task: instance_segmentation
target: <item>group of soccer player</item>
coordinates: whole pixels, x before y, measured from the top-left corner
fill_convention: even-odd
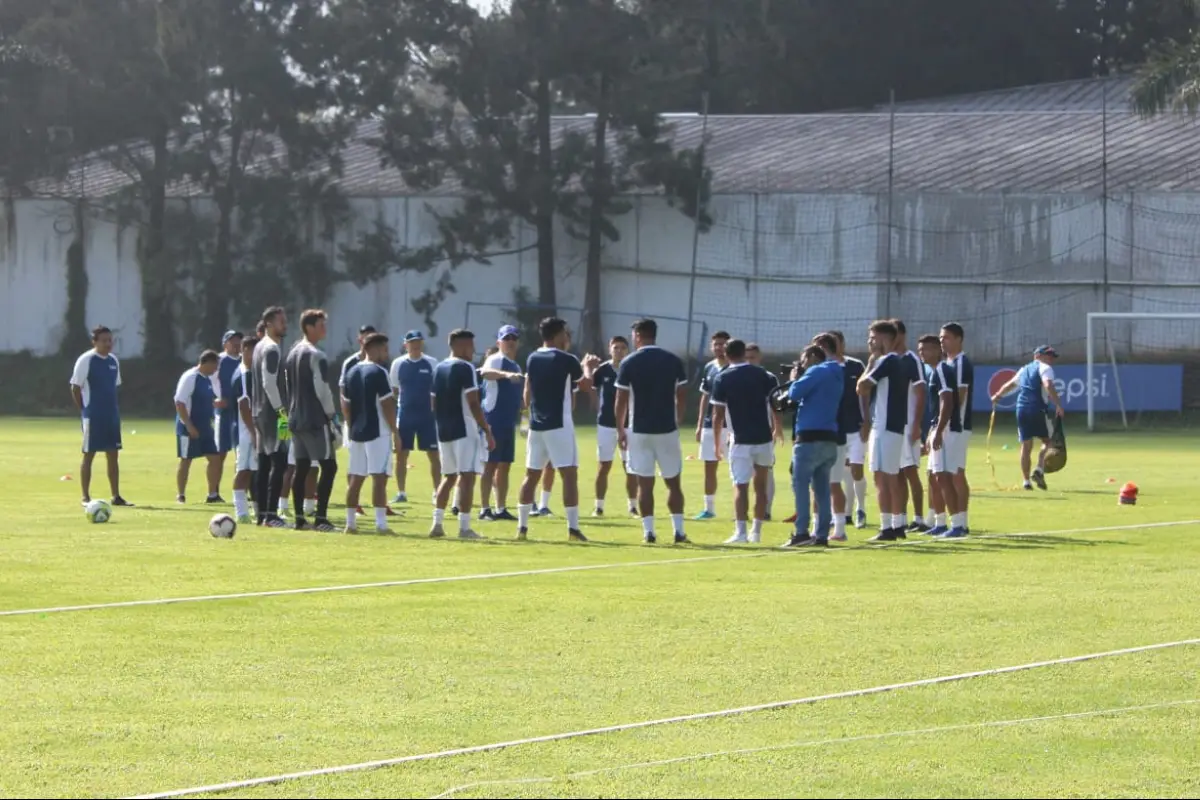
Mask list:
[[[221,351],[205,350],[176,386],[177,500],[185,503],[191,460],[207,459],[208,503],[224,503],[218,491],[228,452],[237,454],[232,503],[239,521],[285,528],[289,493],[295,509],[291,527],[336,531],[328,516],[342,441],[349,451],[345,531],[357,531],[361,489],[369,476],[375,530],[389,532],[388,484],[394,473],[398,491],[392,503],[407,501],[405,475],[412,450],[426,452],[436,488],[431,537],[446,536],[447,510],[456,518],[458,538],[482,539],[472,526],[476,482],[480,483],[480,520],[515,522],[517,539],[527,537],[530,517],[549,514],[549,489],[555,473],[560,477],[569,541],[586,541],[579,522],[578,448],[573,420],[576,396],[590,396],[596,412],[597,461],[594,515],[603,515],[613,461],[621,459],[629,513],[641,517],[645,542],[657,542],[654,489],[658,476],[665,482],[674,542],[686,542],[680,435],[689,384],[681,358],[656,345],[657,325],[647,318],[633,324],[630,338],[612,336],[607,360],[570,354],[571,333],[562,318],[547,318],[540,324],[541,345],[522,369],[516,360],[521,333],[506,324],[478,367],[474,333],[461,329],[449,333],[450,357],[440,362],[426,354],[419,330],[404,335],[404,353],[390,361],[389,338],[368,325],[359,329],[359,350],[343,363],[336,393],[329,387],[330,363],[320,346],[327,333],[327,315],[316,308],[299,315],[301,337],[285,352],[288,321],[284,308],[267,308],[253,333],[226,332]],[[881,519],[877,541],[890,541],[915,531],[950,537],[966,535],[969,492],[964,466],[971,429],[972,366],[962,351],[963,329],[955,322],[919,339],[917,354],[909,350],[903,321],[889,319],[870,326],[867,364],[846,355],[845,336],[836,331],[814,337],[812,346],[841,368],[844,384],[836,412],[836,457],[828,474],[833,520],[798,513],[789,520],[801,526],[785,546],[845,540],[847,524],[865,527],[865,467],[874,473]],[[718,331],[710,341],[713,357],[700,374],[701,407],[695,434],[704,468],[704,507],[696,519],[715,519],[720,462],[728,459],[734,490],[735,531],[729,542],[758,542],[774,501],[775,444],[785,439],[780,412],[771,408],[781,380],[762,366],[761,348]],[[115,398],[121,375],[108,328],[95,329],[92,349],[78,361],[71,381],[84,424],[83,496],[89,501],[91,460],[96,452],[107,452],[115,505],[128,505],[119,494],[120,427]],[[529,413],[526,465],[515,518],[507,509],[508,482],[523,410]],[[795,487],[798,507],[807,513],[808,485]],[[757,494],[751,527],[749,501],[751,484]],[[918,468],[928,454],[925,487]],[[792,382],[805,371],[797,364]],[[793,425],[793,442],[803,433]]]

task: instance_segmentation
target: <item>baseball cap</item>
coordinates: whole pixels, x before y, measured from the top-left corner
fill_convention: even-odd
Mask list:
[[[504,325],[498,330],[497,339],[501,340],[511,336],[519,338],[520,334],[518,328],[512,325]]]
[[[1043,356],[1058,357],[1058,354],[1054,347],[1050,345],[1041,345],[1034,350],[1034,356]]]
[[[376,328],[373,325],[365,324],[359,327],[358,334],[368,334],[377,332]]]
[[[420,330],[410,330],[405,334],[404,341],[406,342],[422,340],[425,338]]]
[[[244,338],[242,333],[238,331],[234,330],[228,330],[223,334],[222,341],[222,345],[226,344],[229,341],[234,338]]]

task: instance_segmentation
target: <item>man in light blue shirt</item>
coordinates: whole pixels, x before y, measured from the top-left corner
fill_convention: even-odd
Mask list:
[[[811,344],[804,351],[798,364],[793,367],[788,397],[797,407],[794,427],[793,466],[793,486],[796,508],[796,520],[793,534],[784,547],[827,546],[832,519],[830,476],[838,455],[839,414],[844,387],[844,370],[841,364],[821,347]],[[810,506],[810,489],[817,506],[818,518],[813,536],[809,534]]]

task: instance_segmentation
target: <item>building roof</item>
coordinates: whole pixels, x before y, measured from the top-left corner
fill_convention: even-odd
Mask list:
[[[895,114],[880,111],[781,116],[712,116],[708,121],[708,163],[713,172],[714,193],[806,193],[912,191],[980,193],[1048,193],[1099,192],[1106,179],[1110,191],[1200,191],[1200,127],[1193,120],[1172,114],[1145,120],[1125,109],[1095,110],[1096,82],[1073,82],[898,105]],[[372,140],[379,136],[379,123],[363,123],[344,154],[340,188],[347,196],[454,195],[461,189],[452,179],[433,192],[409,189],[398,171],[384,167]],[[63,181],[38,187],[38,194],[105,196],[130,185],[129,169],[115,169],[110,160],[95,156],[77,165]],[[701,143],[704,120],[698,116],[669,116],[676,147],[697,148]],[[561,117],[554,120],[555,136],[572,129],[591,129],[587,117]],[[183,184],[172,187],[173,196],[202,196],[200,187]],[[260,169],[276,170],[279,153],[264,153],[259,162]]]
[[[904,112],[1052,112],[1081,111],[1101,112],[1105,110],[1120,113],[1128,111],[1136,78],[1128,73],[1102,78],[1093,78],[1053,82],[966,94],[897,102],[895,109]],[[876,105],[873,110],[883,112],[890,110],[890,104]]]

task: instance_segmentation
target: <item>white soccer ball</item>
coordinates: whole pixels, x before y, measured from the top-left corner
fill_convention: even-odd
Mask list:
[[[230,539],[234,537],[237,526],[235,519],[231,515],[224,513],[215,515],[210,521],[209,526],[209,531],[214,538]]]
[[[112,506],[106,501],[98,499],[89,502],[85,508],[85,513],[88,519],[93,523],[99,524],[108,522],[112,515]]]

